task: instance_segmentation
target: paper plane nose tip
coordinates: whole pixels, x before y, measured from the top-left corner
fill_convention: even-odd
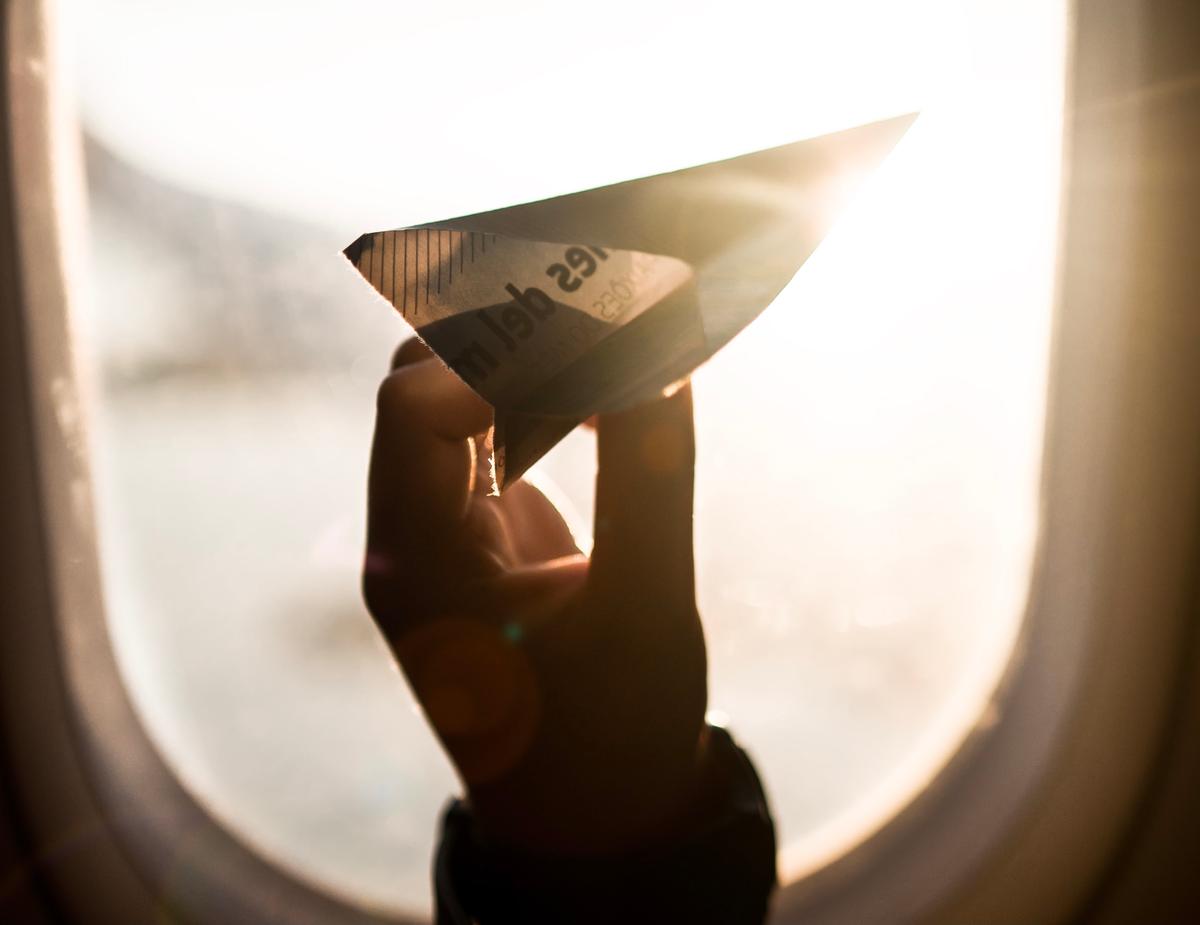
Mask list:
[[[353,264],[357,265],[363,248],[366,235],[361,235],[343,250],[344,256]]]

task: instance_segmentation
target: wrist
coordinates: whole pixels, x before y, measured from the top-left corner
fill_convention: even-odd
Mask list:
[[[458,908],[482,923],[518,921],[531,925],[546,923],[652,922],[677,921],[746,925],[763,921],[775,879],[775,831],[760,781],[749,760],[724,730],[714,729],[705,736],[703,771],[697,786],[697,800],[670,820],[670,826],[659,831],[657,839],[611,854],[583,856],[549,851],[533,852],[495,843],[481,830],[470,807],[455,800],[446,813],[435,868],[439,910]],[[440,911],[438,923],[471,922]]]
[[[670,841],[688,829],[698,812],[702,814],[722,785],[720,764],[709,760],[710,729],[703,725],[686,750],[680,749],[676,761],[658,760],[631,767],[604,754],[587,763],[587,771],[523,767],[521,775],[468,788],[465,804],[470,808],[479,834],[496,848],[521,853],[589,857],[617,854],[636,848]]]

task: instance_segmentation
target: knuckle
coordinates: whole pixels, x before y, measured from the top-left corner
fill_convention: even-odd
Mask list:
[[[391,361],[391,369],[396,370],[410,364],[422,361],[429,358],[433,355],[430,349],[416,336],[411,336],[405,340],[395,349]]]

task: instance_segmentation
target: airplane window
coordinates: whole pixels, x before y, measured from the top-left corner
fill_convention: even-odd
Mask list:
[[[796,879],[877,829],[936,773],[988,706],[1021,624],[1036,539],[1063,95],[1065,5],[1039,0],[716,4],[398,4],[231,0],[202,4],[69,0],[63,8],[86,147],[92,284],[79,335],[94,386],[98,503],[111,635],[141,718],[184,785],[234,831],[283,867],[366,908],[420,912],[429,908],[428,870],[437,812],[456,784],[362,605],[357,582],[374,390],[405,327],[339,255],[357,234],[472,212],[716,159],[914,109],[923,115],[777,302],[695,377],[699,455],[696,519],[699,596],[710,645],[712,702],[755,756],[778,817],[784,879]],[[581,431],[557,448],[536,472],[588,531],[595,444]]]

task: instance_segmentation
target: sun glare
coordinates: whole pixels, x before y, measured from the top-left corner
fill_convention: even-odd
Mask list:
[[[866,181],[818,251],[763,316],[695,377],[700,433],[700,578],[703,613],[714,615],[718,652],[727,631],[743,651],[752,632],[819,649],[822,637],[797,627],[827,621],[845,639],[844,674],[835,684],[872,696],[908,700],[935,669],[931,658],[892,679],[863,653],[907,633],[908,645],[944,647],[941,670],[954,679],[908,750],[851,807],[816,826],[795,825],[813,813],[807,794],[823,762],[799,762],[804,724],[785,716],[753,741],[767,759],[782,824],[782,873],[795,880],[877,829],[935,774],[971,727],[990,715],[987,706],[1020,628],[1034,545],[1059,183],[1065,35],[1062,9],[1028,10],[1027,53],[1018,69],[1004,59],[1016,45],[1012,28],[989,33],[977,27],[971,68],[925,100],[922,115],[881,168]],[[762,699],[747,703],[744,677],[722,677],[718,667],[713,701],[740,719],[762,714]],[[804,665],[794,663],[775,677],[775,698],[805,697]],[[798,573],[825,587],[817,597],[785,576]],[[748,570],[737,559],[755,561],[750,580],[734,590],[729,585]],[[750,517],[756,532],[740,536],[737,523]],[[946,636],[928,631],[938,620],[947,621]]]
[[[344,3],[217,0],[205,4],[64,0],[75,45],[79,110],[93,143],[96,367],[102,369],[99,486],[113,640],[135,701],[162,751],[196,795],[269,857],[364,905],[398,911],[427,906],[434,812],[455,782],[362,611],[356,572],[373,391],[404,323],[356,285],[338,250],[364,232],[419,224],[730,157],[910,111],[921,115],[882,166],[869,176],[836,178],[853,192],[829,235],[771,307],[694,376],[698,439],[696,526],[698,590],[711,659],[711,700],[760,767],[777,817],[785,879],[802,876],[882,825],[937,772],[972,728],[994,714],[989,702],[1019,630],[1034,552],[1056,226],[1065,43],[1065,3],[1042,0],[854,0],[559,3]],[[576,433],[547,459],[538,478],[588,518],[594,463],[592,437]]]

